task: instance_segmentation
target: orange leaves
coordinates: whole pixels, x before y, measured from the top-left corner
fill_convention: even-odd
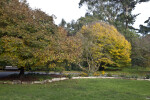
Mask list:
[[[78,58],[79,56],[80,54],[81,56],[81,42],[80,37],[76,36],[67,36],[67,32],[62,28],[59,28],[59,31],[57,35],[56,33],[57,37],[56,44],[54,44],[58,46],[57,47],[56,49],[60,51],[57,52],[60,52],[60,58],[65,59],[71,62]]]

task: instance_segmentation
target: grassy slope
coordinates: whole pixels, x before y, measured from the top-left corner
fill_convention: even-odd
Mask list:
[[[0,84],[0,100],[145,100],[148,96],[150,99],[150,82],[148,81],[125,80],[114,79],[84,79],[80,80],[68,80],[54,83],[41,85],[6,85]]]

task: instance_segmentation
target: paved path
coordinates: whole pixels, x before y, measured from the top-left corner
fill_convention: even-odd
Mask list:
[[[49,79],[42,81],[37,81],[27,82],[23,82],[19,80],[14,80],[11,82],[1,82],[0,84],[42,84],[54,82],[59,81],[68,80],[68,78],[64,77],[60,77],[62,78],[57,78]],[[100,77],[72,77],[72,79],[98,79],[96,78],[103,79],[107,79],[105,78],[110,79],[121,79],[123,78],[111,77],[104,77],[98,76]],[[137,80],[145,80],[150,81],[150,79],[136,79]],[[135,80],[135,79],[134,79],[134,80]]]
[[[12,74],[19,74],[19,72],[0,72],[0,78],[5,77]]]
[[[12,74],[19,74],[19,72],[17,71],[3,71],[5,72],[0,72],[0,78],[8,76]],[[35,73],[38,74],[36,73],[43,74],[47,74],[44,72],[25,72],[25,74],[34,73]],[[55,72],[51,72],[48,74],[55,74],[60,75],[60,73]]]
[[[103,78],[107,79],[105,78],[110,79],[118,79],[119,77],[110,77],[100,76],[98,77],[74,77],[71,79],[89,79],[100,78],[104,79]],[[15,71],[7,71],[3,72],[0,72],[0,78],[5,77],[12,74],[19,74],[19,72]],[[54,78],[53,81],[56,81],[65,80],[68,78]],[[25,74],[32,73],[47,74],[44,72],[25,72]],[[48,74],[55,74],[60,75],[60,73],[56,72],[51,72]],[[150,79],[136,79],[139,80],[146,80],[150,81]],[[77,73],[67,73],[70,74],[79,74]],[[122,77],[120,77],[120,78],[121,78]]]
[[[0,72],[0,78],[8,76],[12,74],[19,74],[19,71],[2,71],[4,72]],[[44,72],[25,72],[25,74],[33,73],[40,74],[47,74]],[[58,72],[51,72],[48,74],[53,74],[60,75],[60,73]],[[78,73],[65,73],[68,74],[80,74]]]

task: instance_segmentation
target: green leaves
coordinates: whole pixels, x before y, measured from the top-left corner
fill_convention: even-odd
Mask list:
[[[148,34],[149,32],[150,34],[150,16],[144,23],[148,24],[146,25],[148,26],[140,25],[140,28],[139,33],[140,33],[144,36]]]
[[[52,34],[53,32],[53,34],[57,33],[57,26],[53,24],[53,20],[52,17],[46,14],[40,10],[33,10],[29,8],[26,2],[20,2],[17,0],[12,0],[8,2],[10,3],[6,3],[5,0],[1,0],[0,3],[1,7],[0,8],[0,60],[1,58],[0,63],[4,65],[14,65],[20,67],[34,67],[34,64],[38,62],[40,63],[41,62],[45,64],[47,60],[43,61],[45,62],[40,61],[41,57],[41,55],[47,54],[51,55],[52,54],[45,49],[51,48]]]

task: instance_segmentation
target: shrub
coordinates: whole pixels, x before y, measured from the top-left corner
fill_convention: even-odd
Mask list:
[[[122,74],[118,76],[122,77],[126,77],[126,75]]]
[[[78,76],[87,77],[88,75],[88,74],[84,72],[83,72]]]
[[[148,79],[150,79],[150,74],[147,74],[145,78]]]
[[[137,80],[138,76],[136,75],[132,75],[131,78],[136,78]]]
[[[109,73],[108,72],[107,77],[112,77],[111,73]]]
[[[54,71],[57,72],[58,72],[62,73],[64,70],[64,68],[62,67],[56,67]]]
[[[72,74],[68,74],[66,77],[70,79],[72,79],[73,75]]]
[[[96,72],[95,71],[93,75],[96,76],[100,76],[100,73]]]
[[[105,71],[102,71],[102,75],[106,74],[105,73]]]

